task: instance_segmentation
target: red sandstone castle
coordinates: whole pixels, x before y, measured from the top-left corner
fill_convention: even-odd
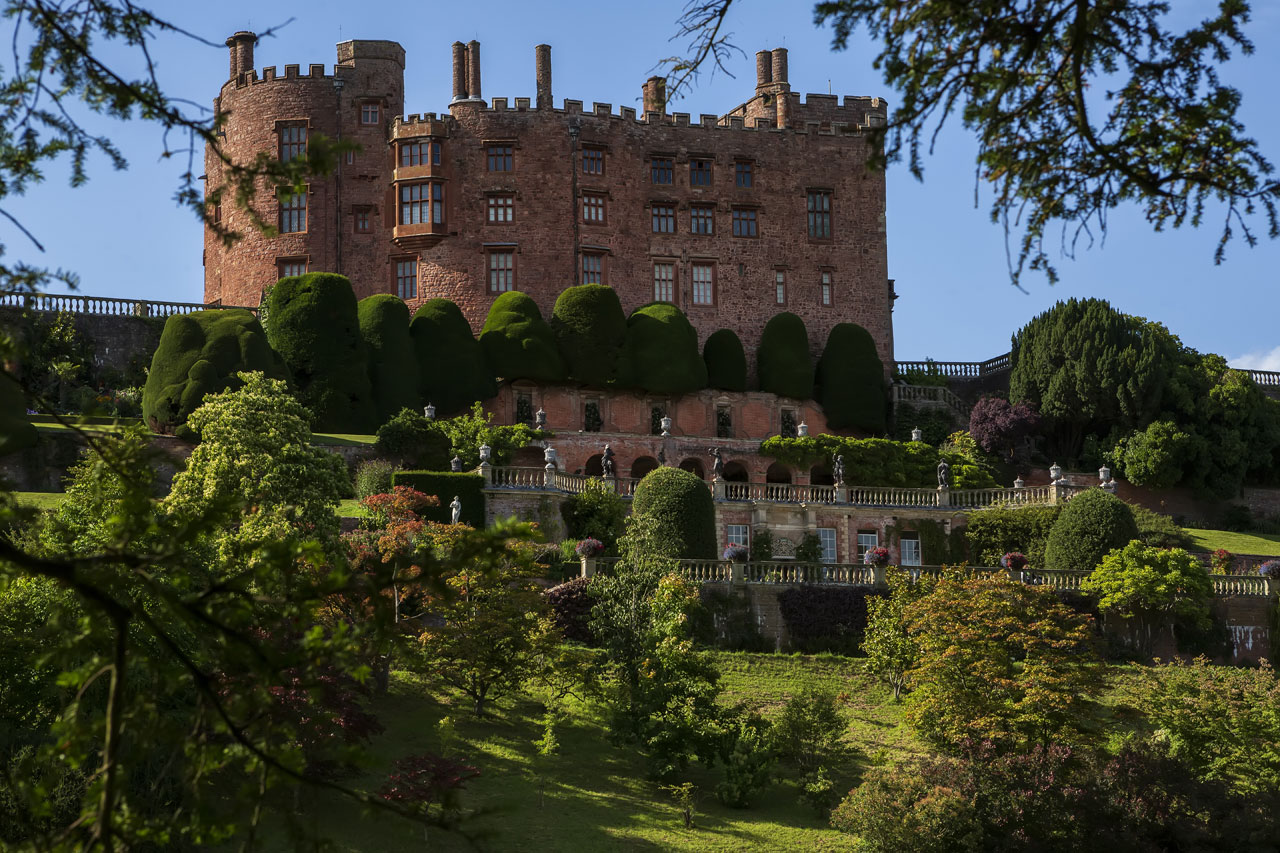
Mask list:
[[[343,41],[331,76],[321,66],[254,69],[255,34],[240,31],[230,38],[230,75],[214,104],[225,120],[225,152],[238,161],[269,151],[284,159],[300,156],[313,134],[360,143],[331,175],[312,178],[306,192],[278,201],[271,187],[259,194],[258,212],[280,232],[271,237],[253,229],[245,213],[229,205],[214,214],[245,237],[230,247],[205,234],[205,302],[257,306],[263,290],[282,276],[322,270],[349,276],[359,297],[394,292],[411,305],[440,296],[456,301],[477,332],[497,294],[518,289],[534,297],[546,317],[563,288],[583,282],[615,287],[626,311],[656,300],[673,302],[687,314],[702,340],[721,327],[735,330],[751,354],[769,317],[786,310],[804,318],[816,356],[836,322],[853,321],[871,331],[886,365],[892,363],[892,283],[887,277],[884,174],[866,169],[874,127],[884,125],[887,105],[877,98],[792,93],[785,48],[757,53],[757,84],[751,97],[722,116],[666,113],[663,80],[651,77],[643,86],[643,111],[567,100],[558,109],[552,99],[550,46],[536,47],[536,98],[482,98],[479,43],[453,44],[453,97],[447,114],[404,114],[404,49],[391,41]],[[206,156],[207,187],[222,185],[222,162]]]

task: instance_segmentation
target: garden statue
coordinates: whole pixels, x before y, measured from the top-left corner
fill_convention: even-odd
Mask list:
[[[606,444],[603,452],[601,464],[602,466],[602,476],[605,478],[611,478],[615,477],[614,454],[610,445]]]
[[[451,515],[451,520],[452,524],[459,524],[461,520],[461,515],[462,507],[459,496],[455,495],[450,505]]]
[[[666,466],[667,461],[665,453],[665,448],[661,447],[660,446],[657,457],[657,460],[661,466]]]
[[[836,487],[844,487],[845,468],[844,467],[843,456],[838,454],[834,457],[833,468],[833,480]]]
[[[945,459],[941,459],[937,467],[937,479],[939,488],[949,488],[949,465]]]
[[[723,462],[720,448],[714,447],[708,450],[712,458],[712,468],[713,480],[719,480],[723,479]]]

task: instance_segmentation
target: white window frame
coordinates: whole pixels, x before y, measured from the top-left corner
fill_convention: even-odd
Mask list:
[[[858,530],[857,535],[856,561],[859,565],[863,563],[867,551],[872,548],[879,547],[879,535],[878,531],[870,531]]]
[[[692,304],[699,306],[710,306],[715,304],[715,263],[693,263],[691,269],[692,291]],[[705,279],[701,278],[705,273]]]
[[[669,261],[667,262],[655,262],[653,266],[654,301],[671,303],[675,304],[676,263]]]
[[[750,526],[743,524],[726,524],[726,545],[737,544],[750,548]]]
[[[922,565],[922,554],[921,543],[917,533],[916,535],[904,536],[899,539],[900,559],[901,566],[918,566]]]
[[[817,532],[822,549],[821,561],[824,563],[836,563],[838,555],[836,529],[834,528],[818,528]]]

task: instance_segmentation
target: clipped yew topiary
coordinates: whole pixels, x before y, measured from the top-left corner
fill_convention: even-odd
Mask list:
[[[267,334],[269,342],[288,368],[294,380],[299,401],[314,415],[313,429],[318,432],[373,434],[378,424],[364,345],[361,335],[356,298],[350,282],[344,275],[318,272],[280,279],[271,289],[267,301]]]
[[[677,558],[712,559],[716,557],[715,509],[711,493],[706,483],[692,473],[676,468],[660,467],[646,475],[636,487],[632,503],[632,515],[649,517],[657,523],[661,540],[670,542]]]
[[[759,381],[761,390],[782,396],[800,399],[812,397],[814,372],[810,355],[807,331],[801,318],[791,312],[782,312],[771,318],[764,328],[757,356]]]
[[[409,330],[419,369],[421,399],[436,406],[440,416],[452,415],[469,409],[472,403],[494,396],[497,390],[496,384],[488,368],[480,345],[458,306],[447,299],[437,298],[424,303],[414,314]]]
[[[736,333],[728,329],[720,329],[708,337],[703,350],[703,357],[707,370],[709,387],[729,391],[745,391],[747,384],[747,363],[743,346]]]
[[[697,334],[682,311],[672,304],[654,302],[636,309],[629,318],[621,374],[625,384],[652,392],[678,394],[698,390],[707,385],[707,369],[698,350]]]
[[[405,408],[419,409],[419,370],[409,332],[410,315],[407,307],[403,301],[391,294],[376,294],[358,302],[358,315],[360,331],[366,350],[370,380],[373,392],[378,424],[384,424]]]
[[[883,364],[879,357],[874,340],[866,329],[854,323],[838,323],[831,331],[817,368],[818,394],[829,426],[835,428],[850,428],[878,435],[886,432],[888,400]]]
[[[517,291],[509,291],[501,294],[492,304],[479,339],[490,369],[496,376],[505,379],[527,379],[556,382],[565,380],[567,376],[564,362],[557,348],[552,330],[543,319],[536,303],[527,294]]]
[[[605,285],[587,284],[566,288],[557,298],[550,323],[570,378],[591,385],[603,385],[615,379],[627,332],[627,319],[615,290]]]
[[[1065,506],[1051,528],[1045,550],[1045,569],[1092,572],[1109,552],[1139,538],[1139,532],[1131,509],[1124,501],[1098,488],[1091,488],[1074,496]]]
[[[215,309],[168,317],[166,321],[143,390],[142,407],[144,420],[152,431],[193,440],[196,436],[186,427],[187,417],[202,404],[205,395],[240,388],[239,372],[261,372],[271,379],[285,379],[288,373],[269,345],[264,329],[252,312],[244,309]]]

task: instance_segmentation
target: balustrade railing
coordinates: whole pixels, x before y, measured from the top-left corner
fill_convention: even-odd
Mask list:
[[[1280,372],[1255,370],[1244,370],[1256,384],[1263,387],[1280,387]]]
[[[493,486],[498,488],[521,489],[540,489],[545,487],[545,472],[543,468],[527,467],[495,467],[491,469]]]
[[[939,503],[939,492],[935,489],[854,486],[849,488],[849,503],[856,505],[895,507],[919,507],[924,508],[937,507]]]
[[[14,292],[2,292],[0,296],[0,307],[23,308],[29,310],[55,312],[62,311],[79,314],[119,316],[155,317],[160,318],[217,308],[242,307],[210,304],[129,299],[73,294],[45,294]],[[257,313],[256,306],[244,309]]]
[[[895,361],[896,368],[899,373],[917,371],[927,375],[951,378],[980,378],[1009,370],[1011,366],[1010,354],[1006,353],[981,362],[941,362],[929,360],[919,361]]]
[[[1265,596],[1269,595],[1268,579],[1258,575],[1210,575],[1215,594],[1223,596]]]

